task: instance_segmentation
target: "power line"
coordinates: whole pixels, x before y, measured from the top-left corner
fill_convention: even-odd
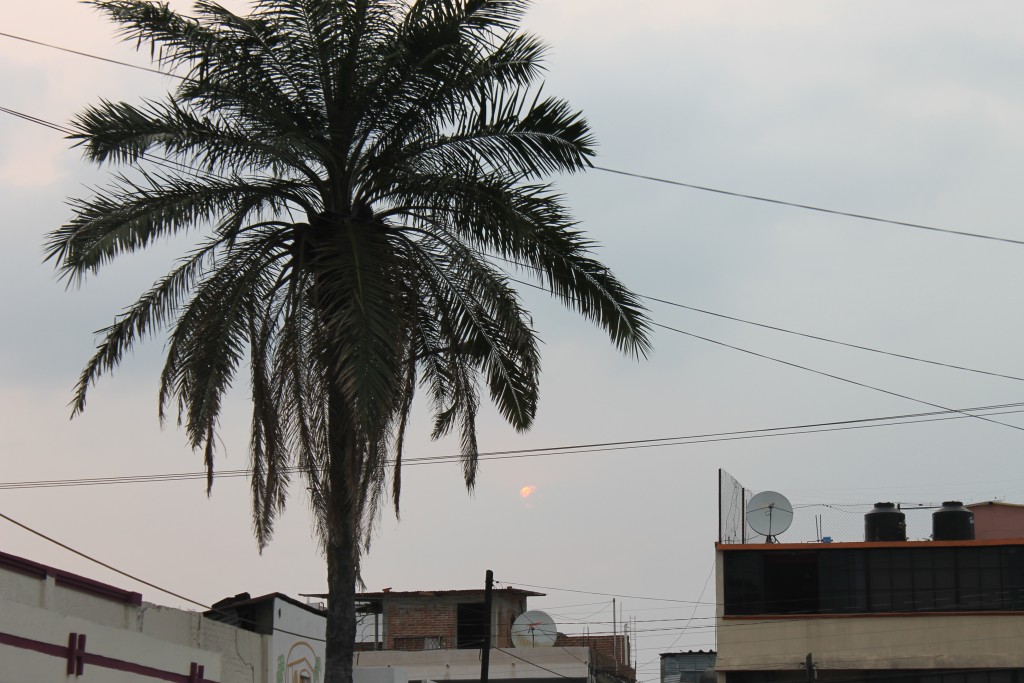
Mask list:
[[[961,412],[932,402],[853,380],[764,354],[723,342],[707,337],[655,322],[651,320],[650,325],[657,327],[751,355],[847,383],[933,407],[956,412]],[[972,417],[1016,430],[1024,431],[1024,427],[1014,425],[994,420],[978,415],[970,415]],[[510,278],[516,283],[546,291],[544,287],[516,279]]]
[[[55,131],[68,134],[73,132],[66,128],[45,120],[14,110],[0,106],[0,112],[2,112],[21,119],[55,130]]]
[[[693,604],[693,608],[686,622],[673,642],[666,648],[671,650],[686,633],[694,619],[698,609],[706,591],[710,578],[714,575],[717,559],[712,562],[711,568],[698,598],[698,602]],[[642,665],[644,668],[648,666],[658,659],[655,658],[650,660]]]
[[[231,614],[224,610],[216,608],[153,583],[111,565],[59,541],[1,512],[0,518],[63,549],[113,572],[161,592],[210,611],[222,614]],[[684,603],[697,605],[702,604],[714,604],[663,598],[656,598],[559,588],[515,582],[515,586],[523,586],[543,589],[614,597]],[[807,619],[797,616],[781,620],[775,619],[756,622],[739,622],[721,625],[722,627],[745,628],[784,621],[802,621]],[[274,631],[325,643],[323,639],[275,627]],[[637,632],[675,631],[679,629],[672,628],[658,629],[642,629]],[[524,659],[522,660],[556,675],[563,675]],[[497,648],[503,652],[517,659],[522,659],[503,649]],[[238,617],[240,621],[256,624],[250,619]],[[773,640],[793,640],[793,636]],[[509,587],[510,582],[495,581]],[[929,630],[922,627],[918,627],[913,630]],[[876,629],[872,629],[871,633],[880,633]],[[987,636],[978,640],[990,640]],[[735,645],[746,641],[734,641]],[[895,629],[901,632],[907,629]],[[764,642],[763,638],[756,642]],[[955,642],[963,642],[961,638]]]
[[[651,324],[658,327],[739,351],[801,369],[834,379],[902,398],[933,407],[960,412],[934,403],[845,378],[756,352],[688,332],[673,327],[652,322]],[[9,109],[0,107],[0,111],[14,115],[37,124],[42,125],[64,132],[69,130],[41,119]],[[980,416],[963,413],[965,415],[1013,429],[1024,431],[1024,428]],[[522,284],[542,289],[538,286],[516,280]]]
[[[241,622],[245,622],[255,626],[258,625],[255,621],[211,606],[155,584],[113,566],[57,540],[12,518],[0,511],[0,518],[75,555],[115,573],[163,593],[174,597],[212,612],[237,618]],[[320,642],[326,642],[325,639],[298,633],[276,627],[272,630],[290,635]]]
[[[1024,381],[1024,378],[1005,374],[971,368],[868,347],[801,332],[718,313],[690,306],[648,295],[640,295],[642,298],[680,308],[777,331],[857,349],[924,363],[981,374],[1020,381]],[[76,131],[36,117],[0,106],[0,111],[72,136]],[[202,175],[179,162],[167,158],[154,155],[143,159],[178,172],[185,172],[198,177]],[[545,291],[543,287],[513,278],[516,283]],[[674,328],[651,322],[654,325],[684,334],[691,334]],[[935,404],[910,398],[912,400],[935,407],[942,407]],[[844,381],[851,381],[826,373],[818,373]],[[511,262],[519,267],[531,268],[527,264]],[[768,359],[777,360],[763,354],[755,354]],[[714,343],[718,343],[703,337],[691,335]],[[859,385],[868,388],[875,388],[865,384]],[[997,424],[1016,427],[993,421]],[[899,394],[894,395],[909,398]]]
[[[593,166],[594,170],[665,184],[738,198],[746,199],[829,214],[941,233],[982,239],[1020,245],[1024,245],[1024,240],[1019,240],[963,231],[942,228],[922,224],[900,221],[862,214],[849,212],[782,200],[731,191],[672,180],[599,166]]]
[[[494,649],[507,655],[550,673],[561,678],[572,678],[561,673],[548,668],[512,653],[508,650],[503,648],[498,647]]]
[[[942,362],[930,360],[908,355],[841,341],[817,335],[796,331],[777,326],[753,321],[687,305],[672,301],[648,295],[638,295],[644,299],[699,313],[793,335],[846,347],[923,363],[980,374],[1019,381],[1024,381],[1023,377],[988,371]]]
[[[1020,240],[938,227],[827,208],[711,187],[595,165],[595,170],[617,175],[737,198],[756,201],[834,215],[934,232],[1001,242],[1018,245],[1024,245],[1024,240]],[[0,36],[126,67],[180,79],[187,81],[186,77],[157,69],[146,67],[12,34],[0,32]]]
[[[697,435],[540,448],[485,452],[478,455],[480,460],[495,460],[603,452],[672,446],[682,446],[738,440],[807,434],[962,419],[973,416],[967,412],[1024,406],[1024,403],[993,406],[928,412],[908,415],[811,424],[800,427],[779,427]],[[0,483],[0,490],[30,489],[190,480],[205,479],[208,474],[204,471],[189,472],[48,480],[38,480]],[[403,465],[408,466],[457,463],[461,461],[461,454],[403,459]],[[216,471],[215,478],[231,478],[248,476],[252,473],[248,468]],[[997,415],[1024,412],[1016,409],[988,413]],[[291,467],[284,469],[292,473],[301,472],[301,468]],[[905,417],[926,419],[899,419]]]
[[[167,157],[156,154],[140,155],[138,161],[144,161],[178,173],[184,173],[199,179],[210,178],[221,180],[227,180],[222,176],[218,176],[214,174],[203,174],[183,163]],[[15,110],[0,106],[0,111],[32,123],[46,127],[71,137],[76,135],[80,132],[71,128]]]
[[[935,403],[916,398],[911,396],[818,370],[802,365],[750,350],[659,323],[651,322],[651,325],[717,345],[768,360],[847,383],[915,402],[920,404],[955,412],[962,412]],[[995,420],[979,415],[962,413],[974,418],[1020,431],[1024,431],[1023,427]]]
[[[64,47],[4,32],[0,32],[0,36],[56,50],[113,64],[180,79],[187,80],[185,77],[175,74],[152,68],[134,64]]]
[[[522,587],[563,592],[610,597],[652,601],[677,603],[691,605],[716,605],[714,603],[668,598],[631,595],[617,593],[599,592],[531,584],[515,581],[500,581],[495,578],[495,584],[501,584],[508,588],[517,587]]]
[[[212,609],[212,607],[157,585],[112,566],[85,553],[69,546],[10,517],[4,513],[0,513],[0,518],[63,549],[120,575],[171,596],[206,609]]]

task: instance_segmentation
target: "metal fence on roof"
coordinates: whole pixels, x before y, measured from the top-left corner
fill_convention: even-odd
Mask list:
[[[838,542],[857,542],[865,540],[865,516],[874,506],[874,502],[850,503],[802,502],[792,501],[793,505],[793,517],[791,526],[773,540],[789,543]],[[746,521],[747,505],[755,491],[746,488],[726,471],[719,470],[719,542],[725,544],[765,543],[767,539],[754,531]],[[907,540],[929,540],[932,532],[932,514],[941,503],[922,501],[893,501],[905,515]]]

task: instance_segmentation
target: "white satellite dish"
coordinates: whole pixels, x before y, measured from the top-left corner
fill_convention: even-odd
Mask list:
[[[515,647],[549,647],[553,646],[557,637],[557,632],[555,624],[551,617],[544,612],[536,610],[529,610],[518,616],[513,623],[511,631],[512,642]]]
[[[765,491],[757,494],[751,498],[747,505],[746,520],[751,529],[758,534],[766,537],[768,543],[774,542],[776,536],[786,531],[792,523],[793,513],[792,506],[786,497],[779,493],[772,491]]]

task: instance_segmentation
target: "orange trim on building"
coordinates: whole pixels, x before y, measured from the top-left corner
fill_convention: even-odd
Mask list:
[[[977,616],[981,617],[1002,616],[1023,616],[1024,612],[1020,611],[931,611],[927,612],[868,612],[817,614],[769,614],[747,615],[723,615],[718,618],[724,620],[747,621],[796,621],[818,619],[828,619],[909,617],[924,617]]]
[[[998,546],[1013,546],[1024,545],[1024,538],[1014,538],[1012,539],[983,539],[959,541],[904,541],[882,542],[844,542],[822,543],[785,543],[731,544],[715,543],[716,550],[728,551],[751,550],[796,550],[800,549],[811,550],[877,548],[912,547],[975,547]]]

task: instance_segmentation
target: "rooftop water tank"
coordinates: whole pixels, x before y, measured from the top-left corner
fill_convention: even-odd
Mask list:
[[[965,540],[971,540],[975,539],[974,516],[973,512],[964,507],[960,501],[945,501],[941,508],[933,513],[933,540],[940,541]]]
[[[906,541],[906,530],[905,515],[892,502],[878,502],[871,511],[865,514],[865,542],[895,542]]]

